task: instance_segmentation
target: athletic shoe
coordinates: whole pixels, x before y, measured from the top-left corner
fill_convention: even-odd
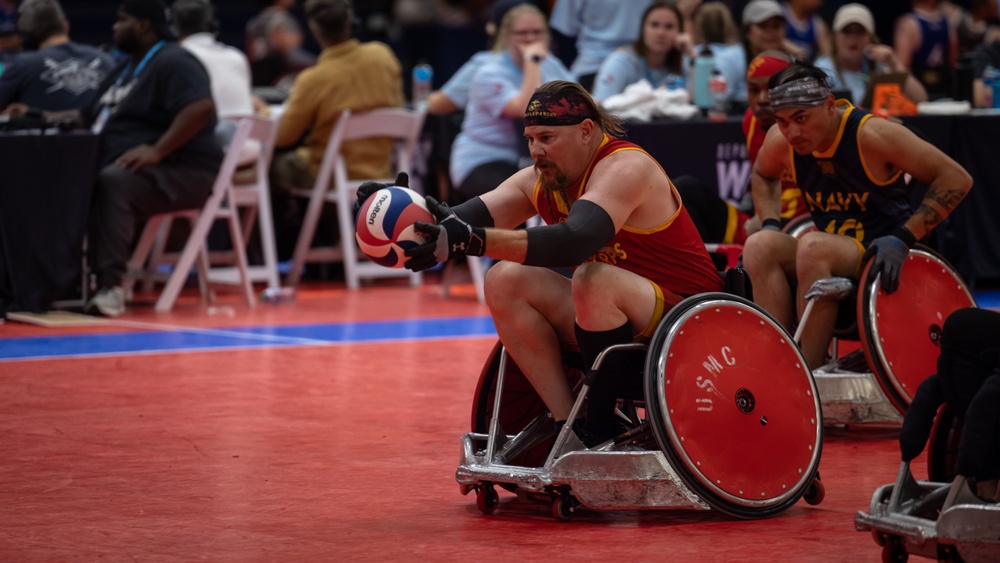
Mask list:
[[[116,317],[125,313],[125,293],[123,287],[118,286],[110,288],[103,288],[91,299],[86,308],[89,313],[95,310],[104,316],[111,317]]]

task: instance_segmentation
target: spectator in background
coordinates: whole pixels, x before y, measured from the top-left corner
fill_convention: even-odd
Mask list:
[[[473,79],[461,132],[453,145],[450,167],[452,183],[456,188],[455,197],[462,201],[478,196],[493,189],[519,169],[518,163],[524,141],[520,129],[515,121],[523,117],[525,108],[535,89],[545,82],[553,80],[570,80],[572,75],[549,51],[549,33],[544,14],[536,7],[526,4],[517,6],[507,12],[502,21],[493,55],[479,68]]]
[[[251,79],[249,62],[241,51],[216,40],[217,24],[214,18],[214,10],[209,0],[176,0],[171,7],[172,22],[181,46],[193,54],[204,66],[210,78],[212,94],[217,114],[220,119],[250,115],[255,112],[251,94]]]
[[[297,73],[315,63],[315,57],[302,49],[303,37],[302,28],[290,11],[295,4],[295,0],[259,0],[264,10],[248,22],[246,28],[246,53],[251,64],[253,86],[273,86],[286,87],[290,85]]]
[[[629,0],[625,2],[618,0],[557,0],[551,13],[551,24],[554,29],[567,36],[576,38],[577,55],[570,69],[581,85],[589,91],[592,90],[594,80],[602,62],[610,52],[635,40],[642,21],[642,13],[652,0]]]
[[[17,27],[18,0],[0,0],[0,62],[5,62],[5,58],[20,51],[21,47],[21,42]]]
[[[271,172],[271,187],[277,197],[286,197],[289,189],[313,186],[331,131],[345,109],[361,112],[384,107],[402,107],[404,103],[400,63],[387,45],[377,42],[362,43],[352,37],[353,8],[348,0],[308,0],[305,5],[308,27],[323,48],[316,65],[301,72],[297,77],[280,119],[275,146],[298,149],[275,155]],[[343,149],[349,178],[376,178],[388,176],[393,143],[392,139],[364,139],[345,143]],[[305,134],[304,144],[298,145]]]
[[[821,55],[826,56],[830,55],[830,31],[818,12],[822,4],[822,0],[788,0],[784,5],[784,14],[786,21],[785,33],[787,40],[796,46],[802,54],[802,58],[812,61]]]
[[[941,2],[941,8],[948,16],[956,35],[958,57],[972,53],[983,42],[991,41],[996,31],[998,5],[997,0],[969,0],[967,9],[953,2]]]
[[[893,44],[900,65],[913,73],[924,86],[932,98],[952,95],[952,70],[957,60],[957,41],[946,14],[940,8],[937,0],[912,0],[912,11],[900,17],[897,22]]]
[[[112,59],[97,48],[71,41],[68,34],[68,24],[61,6],[57,0],[26,0],[19,9],[18,29],[23,38],[23,45],[30,51],[17,55],[0,77],[0,109],[7,114],[23,114],[30,110],[59,111],[85,108],[94,102],[107,75],[115,67]]]
[[[699,44],[703,42],[701,37],[695,35],[696,28],[694,22],[695,16],[699,8],[702,4],[702,0],[676,0],[675,3],[682,16],[683,24],[683,28],[691,37],[692,44]]]
[[[460,110],[464,110],[468,102],[470,85],[475,74],[483,63],[492,56],[493,52],[489,49],[477,53],[453,74],[443,86],[429,95],[427,111],[431,114],[438,115],[448,114]],[[490,39],[490,49],[494,46],[498,31],[502,23],[503,18],[510,9],[520,4],[537,4],[524,0],[498,0],[490,7],[490,17],[486,27],[486,32]]]
[[[991,66],[995,69],[1000,69],[1000,36],[981,44],[972,52],[973,73],[974,77],[973,92],[975,107],[986,107],[994,105],[992,96],[1000,95],[1000,87],[995,86],[988,98],[983,81],[983,74],[987,66]],[[996,16],[1000,17],[1000,8],[998,8]]]
[[[645,78],[654,87],[686,87],[688,76],[688,61],[695,56],[690,36],[685,33],[683,16],[673,1],[657,0],[649,5],[643,15],[638,38],[631,45],[614,50],[602,63],[593,87],[593,98],[600,101],[620,93],[629,85]]]
[[[159,0],[122,0],[113,29],[115,46],[128,57],[127,64],[116,77],[105,82],[109,86],[96,103],[83,113],[86,123],[101,133],[102,153],[105,158],[94,190],[88,239],[92,269],[96,276],[98,291],[86,308],[109,317],[125,313],[125,295],[122,285],[136,224],[157,213],[200,208],[209,197],[223,157],[221,148],[214,134],[216,119],[208,74],[195,57],[174,42],[164,4]]]
[[[871,75],[900,72],[908,72],[900,63],[891,47],[880,44],[875,33],[873,14],[864,6],[858,3],[850,3],[839,8],[833,20],[834,40],[832,56],[819,57],[815,65],[827,73],[832,90],[850,89],[852,101],[856,105],[860,105],[865,96]],[[915,103],[927,101],[927,93],[924,86],[910,73],[902,87],[903,94]]]
[[[711,2],[702,4],[695,14],[695,26],[692,34],[701,38],[702,43],[694,49],[700,53],[706,46],[711,51],[715,66],[726,79],[727,85],[727,99],[732,100],[744,100],[746,95],[745,76],[747,65],[743,48],[739,41],[739,32],[729,8],[721,2]]]

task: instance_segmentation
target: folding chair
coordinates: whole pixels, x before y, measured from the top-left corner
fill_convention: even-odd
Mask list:
[[[291,269],[286,280],[287,285],[294,286],[299,282],[303,266],[308,262],[340,262],[344,264],[346,282],[349,289],[358,289],[361,278],[409,277],[411,285],[419,284],[423,276],[404,269],[390,269],[362,259],[355,240],[355,223],[353,207],[357,189],[364,181],[394,182],[395,172],[391,178],[348,179],[346,166],[341,151],[341,143],[368,138],[392,138],[397,141],[393,162],[395,171],[412,171],[412,160],[424,119],[424,113],[398,108],[380,108],[365,113],[353,114],[349,109],[343,112],[331,133],[315,183],[310,190],[293,190],[292,194],[310,198],[307,210],[295,247]],[[340,239],[336,247],[313,247],[312,242],[324,203],[336,204]]]
[[[192,228],[184,247],[155,305],[156,312],[167,312],[171,310],[197,258],[199,273],[199,285],[202,293],[211,301],[213,297],[209,290],[209,261],[206,241],[209,229],[216,219],[226,219],[232,239],[238,277],[237,281],[210,280],[214,283],[233,283],[242,287],[248,306],[253,307],[255,303],[248,267],[243,236],[233,193],[232,178],[240,159],[240,155],[254,125],[251,120],[242,120],[240,123],[224,158],[209,198],[201,209],[186,210],[155,215],[148,220],[130,260],[124,286],[126,293],[131,293],[136,277],[145,277],[147,271],[145,266],[162,225],[166,221],[181,217],[191,220]]]

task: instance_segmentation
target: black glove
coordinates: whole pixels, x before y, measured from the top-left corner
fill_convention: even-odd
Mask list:
[[[437,225],[417,221],[414,226],[415,230],[429,236],[428,242],[405,251],[405,255],[411,258],[403,265],[414,272],[424,270],[437,264],[463,255],[482,256],[485,248],[485,229],[472,226],[461,219],[445,204],[439,202],[431,196],[426,196],[426,206],[437,221]]]
[[[866,250],[862,258],[862,263],[866,262],[870,257],[874,256],[874,263],[869,271],[868,281],[872,280],[881,272],[881,287],[888,293],[893,293],[898,287],[902,268],[909,251],[909,244],[901,237],[894,234],[875,239]],[[912,233],[909,238],[913,238]]]
[[[356,199],[353,209],[353,215],[356,217],[364,203],[370,195],[383,188],[393,186],[408,188],[408,174],[405,172],[399,172],[394,183],[383,183],[371,181],[367,181],[361,184],[357,190]]]

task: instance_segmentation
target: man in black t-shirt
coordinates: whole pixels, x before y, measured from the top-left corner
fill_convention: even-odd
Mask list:
[[[18,29],[21,34],[23,47],[29,51],[16,56],[0,77],[0,109],[4,113],[16,115],[32,110],[60,111],[84,108],[94,102],[106,77],[114,67],[112,58],[95,47],[70,41],[65,15],[57,0],[25,0],[19,10]]]
[[[84,116],[94,130],[101,132],[103,163],[95,189],[91,212],[90,231],[91,266],[97,277],[99,291],[88,305],[88,309],[109,316],[121,315],[125,309],[125,295],[121,287],[136,223],[158,213],[201,207],[209,196],[222,159],[222,150],[214,134],[216,116],[207,73],[194,56],[174,42],[167,23],[166,8],[160,0],[122,0],[113,29],[115,46],[129,57],[126,64],[110,76],[106,90]]]

